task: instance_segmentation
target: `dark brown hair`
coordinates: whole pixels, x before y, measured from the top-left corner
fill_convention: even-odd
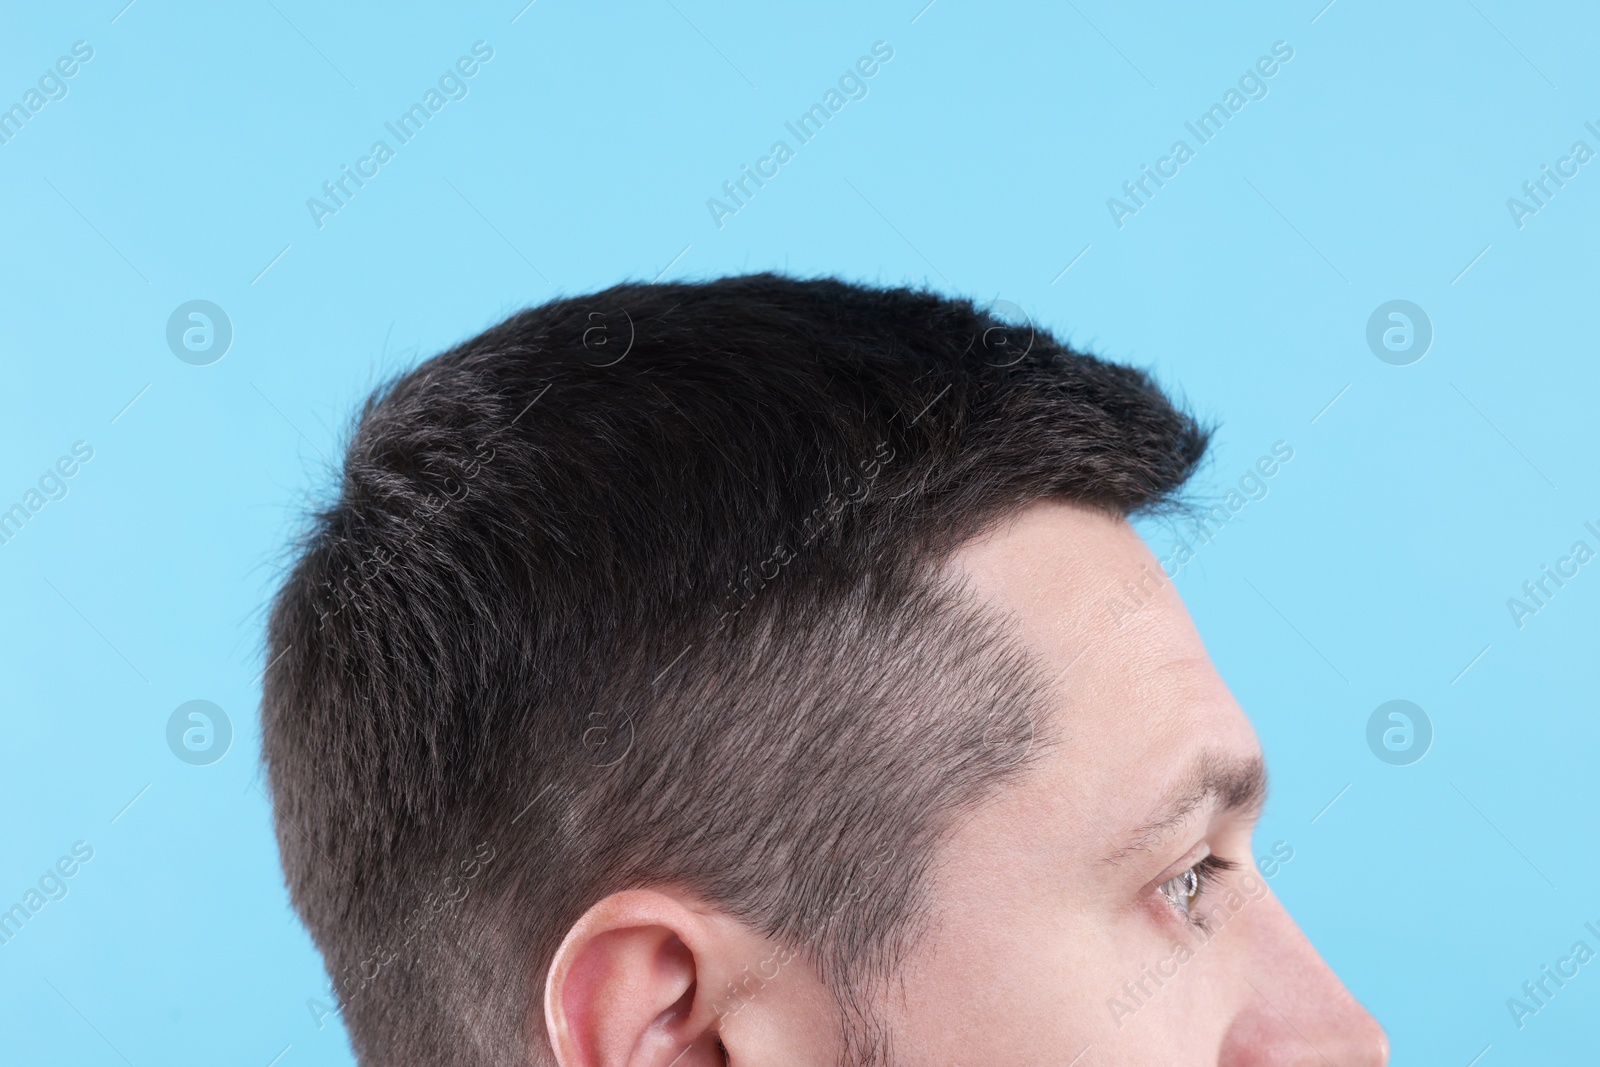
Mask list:
[[[1044,680],[1006,628],[939,575],[938,563],[987,524],[1043,497],[1071,500],[1121,516],[1167,507],[1203,455],[1210,432],[1170,402],[1145,372],[1075,352],[1043,330],[931,292],[759,274],[692,284],[628,284],[523,311],[380,388],[360,413],[334,499],[314,516],[270,615],[263,707],[264,744],[288,889],[329,965],[353,1044],[363,1064],[548,1064],[540,984],[553,951],[573,921],[596,900],[623,887],[673,884],[698,894],[800,954],[835,992],[852,1063],[882,1060],[889,1041],[871,1004],[918,934],[930,859],[953,817],[1003,786],[1048,742]]]

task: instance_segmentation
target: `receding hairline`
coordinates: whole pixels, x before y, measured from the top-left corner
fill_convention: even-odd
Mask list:
[[[1210,435],[1139,370],[1094,359],[1044,335],[1020,358],[989,349],[988,314],[959,299],[840,283],[753,276],[704,284],[628,285],[528,310],[412,370],[370,407],[345,458],[340,495],[272,617],[262,720],[280,842],[295,903],[334,969],[391,937],[418,893],[417,863],[445,860],[456,835],[540,825],[527,850],[500,860],[464,905],[480,930],[435,924],[410,959],[360,983],[345,1019],[362,1060],[403,1051],[420,1063],[507,1063],[519,1036],[504,1024],[525,1003],[505,952],[553,948],[564,904],[632,876],[687,874],[760,922],[817,941],[837,975],[877,980],[918,919],[916,850],[936,838],[940,799],[977,797],[1019,768],[998,745],[1027,739],[1020,653],[973,642],[999,669],[952,662],[940,638],[964,639],[956,619],[929,619],[925,633],[905,630],[917,545],[946,560],[988,519],[1001,524],[1035,501],[1055,498],[1111,514],[1164,499],[1188,478]],[[719,768],[661,791],[653,771],[623,761],[616,786],[596,782],[577,738],[594,714],[645,702],[677,735],[657,766]],[[841,873],[883,838],[907,851],[894,883],[833,919]],[[967,703],[928,727],[870,720],[861,710],[959,685]],[[628,311],[639,341],[622,360],[584,358],[592,308]],[[787,768],[748,759],[739,736],[794,756]],[[595,833],[570,834],[569,810],[603,815]],[[472,491],[457,498],[437,478],[467,469]],[[784,623],[773,651],[751,640],[772,620]],[[622,864],[613,845],[660,829]],[[578,790],[582,807],[552,801],[551,783]],[[362,865],[359,887],[337,872]],[[882,643],[847,648],[852,633]],[[635,477],[608,477],[620,461]]]

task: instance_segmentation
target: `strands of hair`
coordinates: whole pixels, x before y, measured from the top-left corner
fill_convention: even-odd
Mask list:
[[[607,892],[648,884],[682,885],[803,955],[836,994],[847,1063],[884,1063],[892,1053],[876,999],[917,934],[930,860],[955,815],[1003,787],[1051,742],[1044,680],[1006,628],[941,574],[940,561],[988,524],[1035,499],[1062,498],[1122,516],[1171,507],[1211,435],[1139,370],[1074,351],[1042,330],[1005,322],[969,302],[918,290],[759,274],[691,284],[627,284],[523,311],[386,384],[363,407],[333,499],[313,517],[269,617],[263,743],[288,887],[333,976],[350,1036],[363,1064],[548,1064],[541,1010],[543,968],[573,920]]]

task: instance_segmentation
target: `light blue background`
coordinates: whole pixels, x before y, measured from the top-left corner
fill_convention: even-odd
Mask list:
[[[1595,259],[1600,163],[1589,164],[1519,229],[1505,203],[1600,120],[1595,13],[1574,3],[1524,7],[1502,0],[1392,6],[1351,0],[1223,5],[812,3],[787,11],[693,0],[336,6],[291,0],[213,4],[107,0],[7,8],[0,40],[0,104],[10,104],[79,39],[95,56],[0,151],[5,253],[0,260],[0,506],[10,506],[79,439],[95,456],[0,552],[1,908],[16,900],[78,839],[96,854],[0,953],[0,1056],[6,1063],[310,1065],[352,1062],[336,1019],[319,1029],[307,1001],[324,995],[320,962],[286,903],[257,762],[262,611],[302,508],[326,486],[347,419],[373,384],[525,305],[630,279],[693,278],[768,268],[898,282],[1017,304],[1040,323],[1108,357],[1149,366],[1223,428],[1197,491],[1218,497],[1280,439],[1295,455],[1177,578],[1223,674],[1258,726],[1275,778],[1257,852],[1284,839],[1296,855],[1272,883],[1326,957],[1389,1030],[1399,1064],[1594,1062],[1600,962],[1590,964],[1519,1032],[1505,1002],[1598,922],[1596,642],[1600,563],[1591,563],[1519,630],[1505,602],[1600,521],[1595,430]],[[495,58],[321,230],[305,205],[479,39]],[[705,205],[880,39],[895,55],[852,101],[720,230]],[[1121,229],[1105,205],[1279,39],[1295,57]],[[234,722],[233,749],[210,767],[180,763],[165,744],[167,716],[191,698],[217,701]],[[1436,329],[1426,358],[1403,368],[1376,359],[1363,337],[1372,309],[1395,297],[1418,302]],[[236,336],[221,362],[195,367],[174,357],[163,336],[173,308],[199,297],[225,308]],[[1366,748],[1368,714],[1393,697],[1417,701],[1437,733],[1420,763],[1390,767]],[[1141,528],[1164,557],[1177,531],[1156,522]]]

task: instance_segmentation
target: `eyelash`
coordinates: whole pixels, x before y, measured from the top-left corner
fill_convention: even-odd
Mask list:
[[[1209,855],[1159,885],[1157,892],[1190,924],[1203,930],[1209,930],[1205,919],[1192,912],[1193,905],[1202,897],[1214,878],[1220,873],[1238,869],[1240,865],[1236,862],[1213,855]],[[1193,890],[1188,890],[1185,884],[1186,878],[1193,874]]]

